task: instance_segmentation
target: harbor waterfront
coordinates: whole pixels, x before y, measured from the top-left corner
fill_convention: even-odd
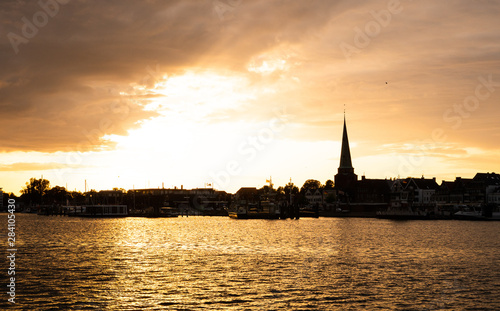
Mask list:
[[[309,217],[375,217],[393,219],[451,219],[500,220],[500,174],[492,172],[478,173],[472,178],[456,177],[454,182],[443,180],[439,186],[435,178],[416,177],[375,179],[366,178],[363,174],[359,180],[352,164],[345,114],[344,110],[343,132],[339,166],[333,180],[329,179],[323,185],[320,181],[313,179],[306,180],[300,190],[291,180],[287,185],[274,188],[271,175],[266,181],[268,184],[259,189],[255,187],[242,187],[234,194],[214,188],[212,183],[205,184],[205,188],[184,189],[183,185],[167,189],[163,187],[127,190],[115,187],[111,190],[88,191],[85,183],[85,192],[69,192],[63,187],[56,186],[51,189],[49,180],[32,178],[21,191],[19,210],[47,215],[64,215],[88,217],[123,217],[128,216],[171,217],[177,214],[200,214],[208,216],[225,216],[242,219],[278,219]],[[15,194],[9,193],[8,198],[15,199]]]
[[[230,0],[182,1],[0,0],[2,32],[0,70],[0,207],[2,245],[0,310],[114,310],[263,311],[272,310],[500,310],[500,1],[426,1]]]
[[[500,222],[449,221],[400,221],[358,218],[302,218],[298,220],[234,220],[227,217],[128,218],[106,218],[52,217],[18,213],[16,217],[16,305],[9,304],[5,292],[0,309],[39,310],[273,310],[350,310],[373,309],[396,310],[492,310],[500,308]],[[4,255],[3,265],[5,272],[9,263]],[[0,214],[2,221],[7,224],[7,214]],[[1,275],[4,286],[7,281],[6,272]]]

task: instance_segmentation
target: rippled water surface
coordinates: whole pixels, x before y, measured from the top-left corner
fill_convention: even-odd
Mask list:
[[[352,218],[344,219],[329,218],[290,220],[235,220],[223,217],[90,219],[17,214],[16,308],[30,310],[255,310],[337,310],[387,309],[402,310],[500,310],[500,222],[436,221],[397,221]],[[2,238],[6,249],[7,217],[2,214]],[[1,309],[12,308],[5,290],[0,305]],[[5,288],[8,264],[4,255],[2,279]]]

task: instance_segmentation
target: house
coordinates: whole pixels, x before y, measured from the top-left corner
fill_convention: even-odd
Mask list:
[[[491,185],[486,188],[486,203],[490,203],[498,205],[500,205],[500,186],[495,185]]]
[[[478,173],[471,179],[457,177],[454,182],[444,181],[442,183],[436,192],[436,201],[441,204],[449,203],[450,204],[472,204],[479,205],[485,203],[491,203],[490,200],[495,198],[495,194],[497,187],[500,187],[500,175],[493,173]]]
[[[304,193],[305,197],[310,205],[317,205],[315,204],[321,205],[323,204],[326,197],[323,196],[323,190],[321,189],[309,189]]]
[[[397,179],[391,182],[390,187],[391,191],[390,202],[390,206],[394,208],[413,206],[430,207],[436,205],[436,192],[439,187],[435,178],[429,179],[423,178],[415,178],[409,177],[405,179]]]
[[[497,190],[500,186],[500,175],[493,172],[491,173],[478,173],[473,177],[474,186],[471,190],[471,196],[477,201],[483,203],[496,203],[489,200],[491,199],[495,199]]]
[[[436,191],[439,187],[437,183],[435,178],[430,179],[426,179],[422,176],[420,179],[416,178],[409,178],[405,189],[410,195],[409,200],[410,198],[414,206],[418,205],[423,206],[435,205],[435,198],[434,198]]]
[[[257,188],[253,187],[241,187],[234,195],[234,199],[239,201],[240,203],[245,205],[250,204],[256,204],[260,201],[260,197]]]
[[[460,204],[471,203],[471,191],[473,184],[472,179],[457,177],[454,182],[443,181],[441,185],[437,190],[436,197],[438,198],[438,202],[441,203]]]

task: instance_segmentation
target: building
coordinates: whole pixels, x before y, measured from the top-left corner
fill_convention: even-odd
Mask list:
[[[374,217],[378,211],[386,210],[391,198],[391,181],[386,179],[368,179],[363,176],[361,180],[358,180],[358,176],[354,173],[351,157],[345,115],[344,116],[340,162],[337,173],[334,178],[337,202],[336,213],[340,213],[346,215],[364,217]]]
[[[342,196],[344,201],[351,201],[354,197],[356,188],[357,176],[354,172],[354,169],[352,165],[351,157],[348,138],[345,115],[344,116],[343,132],[342,141],[341,154],[340,159],[340,163],[337,174],[334,176],[335,187],[339,196]]]
[[[488,186],[486,190],[487,194],[487,202],[485,203],[490,203],[494,204],[498,206],[500,205],[500,186],[495,186],[491,185],[493,186]]]
[[[355,202],[361,203],[380,204],[386,204],[390,201],[391,197],[391,181],[386,179],[368,179],[363,176],[362,175],[362,179],[357,181],[356,185],[356,189]]]
[[[456,177],[455,181],[443,181],[442,183],[436,191],[435,200],[438,204],[470,204],[479,206],[479,205],[487,203],[495,203],[496,194],[495,193],[500,186],[500,175],[493,173],[477,173],[472,179],[466,178]]]
[[[103,190],[96,192],[91,191],[86,193],[86,198],[87,204],[104,205],[115,204],[123,204],[124,200],[124,197],[126,194],[125,190],[114,189],[112,190]]]
[[[409,200],[413,206],[428,206],[435,205],[435,196],[436,190],[440,187],[436,182],[436,178],[429,179],[425,179],[422,175],[422,178],[406,178],[406,187],[404,190],[408,195]]]
[[[182,211],[188,210],[202,212],[206,214],[215,215],[224,214],[230,199],[230,195],[224,191],[219,191],[212,188],[204,188],[186,189],[182,186],[179,188],[176,187],[172,189],[161,188],[139,189],[129,190],[126,196],[126,202],[130,209],[135,210],[144,210],[152,208],[157,212],[163,207],[172,207]]]
[[[308,189],[305,193],[304,195],[307,201],[310,205],[317,205],[315,204],[321,205],[325,203],[324,200],[323,190],[321,189]]]
[[[478,173],[473,177],[474,187],[469,191],[471,192],[470,196],[477,201],[485,204],[490,203],[498,204],[498,194],[500,187],[500,175],[493,172],[491,173]]]
[[[342,142],[340,160],[338,171],[334,178],[335,182],[336,201],[335,208],[343,213],[350,213],[351,215],[366,216],[374,215],[375,212],[389,209],[394,210],[406,210],[423,212],[430,214],[450,207],[461,205],[483,206],[488,205],[495,207],[500,203],[500,175],[495,173],[478,173],[472,178],[465,178],[457,177],[455,181],[443,181],[441,185],[437,185],[435,177],[431,179],[410,177],[403,179],[368,179],[363,176],[360,181],[354,172],[348,138],[345,114],[344,115]],[[309,190],[305,195],[309,204],[325,204],[325,196],[318,190]]]

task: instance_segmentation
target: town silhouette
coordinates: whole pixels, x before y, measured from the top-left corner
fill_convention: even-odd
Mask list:
[[[214,216],[226,216],[243,219],[255,218],[270,219],[281,219],[307,217],[370,217],[404,219],[467,219],[490,220],[500,219],[499,207],[500,199],[500,175],[495,173],[478,173],[472,178],[457,177],[454,181],[442,181],[439,185],[435,178],[414,177],[381,179],[370,179],[362,176],[360,180],[354,170],[349,144],[346,118],[344,114],[340,160],[337,173],[334,177],[334,181],[328,179],[323,185],[319,180],[309,179],[300,188],[291,181],[286,185],[275,187],[271,178],[267,179],[268,184],[259,189],[255,187],[242,187],[234,195],[211,187],[186,189],[182,186],[173,188],[118,189],[80,192],[67,190],[63,187],[57,186],[51,188],[49,180],[32,178],[26,184],[18,201],[19,210],[44,215],[61,215],[95,217],[118,217],[129,216],[152,217],[171,217],[195,215]],[[8,199],[18,199],[13,193],[1,193],[2,210],[6,208]]]

